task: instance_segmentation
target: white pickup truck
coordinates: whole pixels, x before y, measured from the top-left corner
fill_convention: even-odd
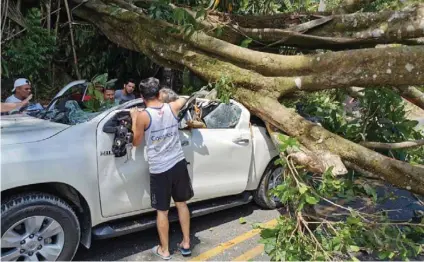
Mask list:
[[[92,240],[114,237],[155,226],[155,215],[150,205],[149,188],[149,174],[143,144],[135,149],[125,146],[130,123],[129,108],[145,106],[141,98],[94,113],[81,111],[81,95],[85,95],[87,83],[83,80],[73,82],[62,89],[45,110],[32,117],[26,114],[1,116],[1,261],[24,260],[72,260],[80,243],[89,249]],[[227,104],[194,98],[185,108],[180,130],[180,136],[193,184],[194,196],[189,205],[193,217],[248,203],[253,199],[263,208],[275,208],[279,202],[266,193],[281,181],[282,167],[274,164],[278,154],[260,120],[250,115],[249,111],[235,100]],[[192,116],[194,103],[203,110],[201,118],[207,128],[186,128],[183,123]],[[170,221],[177,221],[177,215],[173,207],[169,214]]]

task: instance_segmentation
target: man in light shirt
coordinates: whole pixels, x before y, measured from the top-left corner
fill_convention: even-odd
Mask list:
[[[5,101],[5,103],[21,103],[31,95],[31,84],[28,79],[23,78],[19,78],[14,82],[14,86],[12,90],[12,95],[8,97]],[[11,111],[11,112],[16,111],[20,111],[18,110],[22,107],[20,106]]]
[[[168,103],[161,101],[160,87],[159,82],[156,78],[150,78],[143,80],[140,84],[140,91],[147,108],[140,112],[135,109],[131,111],[132,121],[132,129],[134,134],[133,145],[138,147],[144,138],[145,139],[150,175],[150,185],[151,207],[157,210],[157,224],[160,240],[160,245],[153,247],[154,254],[165,260],[171,259],[169,248],[169,228],[168,211],[170,207],[170,201],[172,197],[176,205],[183,234],[183,239],[178,246],[179,251],[185,256],[191,255],[189,231],[190,225],[190,216],[186,201],[190,200],[194,194],[190,177],[187,168],[187,164],[179,136],[178,123],[177,115],[186,102],[186,98],[179,98],[172,102]]]

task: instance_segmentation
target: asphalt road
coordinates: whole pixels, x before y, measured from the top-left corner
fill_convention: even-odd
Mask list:
[[[178,222],[170,225],[170,241],[171,253],[173,253],[173,261],[178,260],[214,260],[229,261],[235,259],[249,260],[249,259],[269,261],[268,257],[262,254],[262,247],[258,242],[259,238],[258,231],[254,231],[252,227],[254,223],[260,223],[271,222],[280,215],[279,210],[262,210],[256,205],[252,203],[247,205],[226,210],[192,219],[191,232],[191,238],[193,249],[193,253],[191,257],[185,258],[180,255],[176,249],[176,245],[181,241],[182,237]],[[92,246],[89,250],[82,247],[79,249],[74,259],[76,261],[111,261],[126,260],[137,261],[157,261],[161,259],[152,254],[151,248],[158,244],[158,235],[156,229],[149,229],[144,231],[123,236],[112,239],[93,241]],[[246,222],[242,224],[240,218]]]
[[[193,253],[191,257],[187,258],[182,257],[176,249],[176,245],[181,241],[182,237],[178,222],[170,225],[171,236],[170,241],[171,253],[173,253],[173,261],[191,260],[196,261],[212,260],[217,261],[269,261],[268,257],[263,253],[263,246],[258,243],[259,237],[258,230],[253,230],[253,223],[267,223],[271,226],[283,210],[263,210],[253,203],[247,205],[234,208],[192,219],[191,234]],[[155,261],[162,260],[152,254],[151,248],[158,244],[157,230],[153,228],[148,230],[119,237],[113,239],[93,241],[90,251],[81,247],[73,260],[78,261],[116,261],[120,260],[143,261]],[[379,198],[385,195],[387,198],[376,207],[369,209],[371,213],[379,209],[393,210],[389,213],[390,219],[401,220],[412,218],[414,209],[424,211],[424,207],[410,192],[402,190],[377,182],[375,184]],[[318,213],[323,216],[327,214],[338,213],[337,208],[324,206],[317,208]],[[356,208],[369,206],[363,201],[355,202],[346,205]],[[241,224],[240,218],[246,222]]]

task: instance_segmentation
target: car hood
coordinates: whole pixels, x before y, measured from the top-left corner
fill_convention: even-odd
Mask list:
[[[58,133],[70,127],[70,126],[36,118],[23,114],[19,115],[15,115],[1,116],[0,127],[1,125],[1,145],[19,144],[24,143],[34,142],[46,139],[53,136]]]

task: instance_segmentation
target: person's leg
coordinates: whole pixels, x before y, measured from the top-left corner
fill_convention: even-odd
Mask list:
[[[172,181],[169,178],[167,172],[159,174],[150,174],[150,188],[151,204],[152,208],[157,209],[157,228],[160,240],[160,245],[157,251],[161,256],[166,257],[170,257],[169,246],[169,228],[168,211],[170,206]]]
[[[186,249],[190,249],[190,215],[188,207],[186,203],[184,202],[175,202],[178,212],[179,220],[181,227],[183,235],[183,239],[181,243],[180,242],[180,246]]]
[[[168,211],[165,211],[157,210],[157,227],[160,240],[160,247],[158,251],[160,255],[165,256],[165,257],[170,256],[169,247],[169,228]]]
[[[181,243],[180,242],[180,247],[186,249],[190,249],[190,215],[188,207],[186,202],[193,197],[194,193],[192,187],[191,180],[187,168],[187,163],[184,159],[176,165],[174,169],[172,185],[172,196],[175,202],[178,211],[179,219],[183,235],[183,239]]]

